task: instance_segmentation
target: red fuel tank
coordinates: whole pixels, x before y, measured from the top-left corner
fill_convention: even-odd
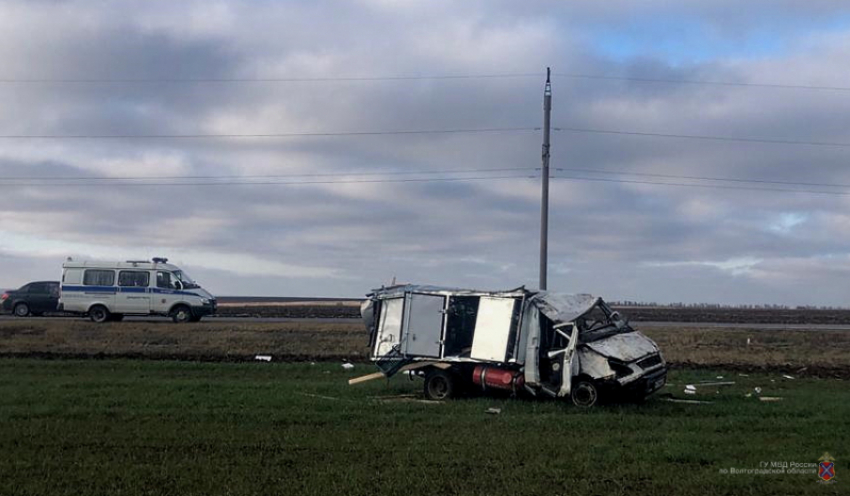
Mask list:
[[[480,386],[484,390],[490,388],[508,390],[515,392],[522,388],[524,381],[524,376],[520,371],[504,369],[480,365],[475,367],[473,374],[473,383]]]

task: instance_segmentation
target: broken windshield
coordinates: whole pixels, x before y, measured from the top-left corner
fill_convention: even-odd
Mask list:
[[[580,331],[579,335],[581,342],[589,342],[598,340],[619,333],[631,332],[631,330],[626,321],[618,312],[610,310],[604,303],[595,306],[576,320]]]

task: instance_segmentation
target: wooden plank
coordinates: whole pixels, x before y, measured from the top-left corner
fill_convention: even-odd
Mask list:
[[[381,378],[386,376],[381,372],[374,373],[349,379],[348,383],[351,385],[375,379]]]

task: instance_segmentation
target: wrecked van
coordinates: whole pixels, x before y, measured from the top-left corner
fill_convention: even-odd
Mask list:
[[[598,297],[585,294],[563,294],[545,291],[530,291],[523,287],[506,291],[482,291],[415,285],[402,285],[373,290],[361,306],[361,313],[370,336],[370,356],[381,372],[350,380],[352,384],[379,377],[388,377],[403,372],[423,377],[425,394],[428,399],[446,399],[468,388],[506,390],[516,394],[569,398],[578,406],[591,407],[603,398],[643,399],[661,388],[666,382],[667,365],[656,343],[630,326],[627,320]]]

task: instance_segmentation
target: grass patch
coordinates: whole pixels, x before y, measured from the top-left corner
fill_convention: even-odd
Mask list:
[[[686,383],[725,374],[739,383],[710,396],[711,405],[683,405],[653,399],[642,405],[617,405],[586,411],[558,402],[485,397],[429,404],[412,401],[422,385],[402,378],[347,386],[346,378],[373,371],[368,365],[344,372],[338,363],[215,363],[115,360],[99,361],[2,359],[0,369],[0,494],[312,494],[353,495],[398,494],[468,495],[531,494],[837,494],[846,471],[850,391],[844,381],[833,379],[783,380],[774,374],[743,377],[723,371],[674,371],[669,378],[675,393]],[[815,462],[825,450],[837,457],[838,483],[828,487],[816,483],[814,475],[727,475],[719,472],[725,468],[759,468],[760,462],[783,461]],[[764,395],[783,396],[783,402],[763,403],[743,395],[757,384],[764,388]],[[502,408],[501,415],[486,415],[487,407]]]
[[[272,355],[274,359],[283,361],[344,359],[363,360],[368,356],[368,335],[360,321],[331,323],[297,322],[288,323],[236,322],[204,322],[196,324],[177,325],[165,322],[132,322],[94,324],[86,320],[50,319],[0,321],[0,356],[21,357],[186,359],[212,361],[251,361],[256,354]],[[675,367],[719,367],[745,371],[778,371],[809,376],[850,378],[850,331],[776,331],[687,327],[672,329],[636,325],[639,329],[657,342],[668,361]]]

